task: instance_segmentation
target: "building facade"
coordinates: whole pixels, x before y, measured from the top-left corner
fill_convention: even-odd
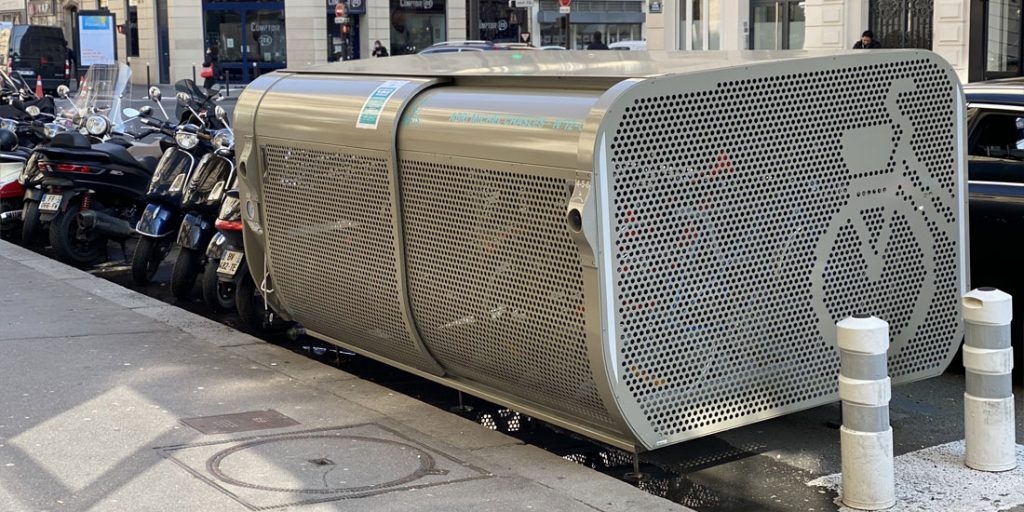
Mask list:
[[[965,81],[1024,75],[1024,21],[1021,0],[573,0],[567,14],[556,0],[535,0],[529,8],[513,8],[507,0],[345,0],[346,12],[338,8],[339,0],[37,0],[0,0],[0,21],[62,26],[69,41],[73,41],[77,11],[103,9],[113,13],[124,30],[118,35],[118,57],[133,64],[135,80],[167,83],[190,76],[202,66],[206,48],[215,48],[227,79],[242,84],[261,74],[290,65],[303,66],[369,56],[376,40],[393,55],[412,54],[440,41],[478,39],[502,42],[526,41],[535,45],[580,49],[590,43],[596,32],[601,32],[605,42],[645,39],[650,50],[849,49],[865,29],[873,30],[884,47],[928,48],[945,57]]]
[[[946,58],[964,82],[1024,75],[1024,20],[1022,16],[1022,0],[685,0],[669,1],[648,0],[645,31],[649,48],[671,50],[737,50],[750,49],[783,50],[789,49],[838,50],[851,48],[864,30],[872,30],[884,48],[920,48],[929,49]]]

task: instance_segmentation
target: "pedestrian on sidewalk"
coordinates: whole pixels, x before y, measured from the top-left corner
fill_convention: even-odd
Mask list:
[[[862,33],[861,39],[853,46],[853,49],[877,49],[881,48],[881,44],[875,39],[872,30],[867,30]]]
[[[608,50],[609,48],[602,40],[602,33],[599,31],[595,31],[592,36],[592,42],[587,46],[586,50]]]
[[[379,40],[376,40],[374,44],[374,48],[372,52],[372,56],[376,58],[377,57],[388,57],[389,55],[388,51],[382,44]]]
[[[219,78],[218,59],[218,48],[215,46],[211,46],[206,51],[203,64],[203,69],[200,75],[205,79],[203,87],[207,90],[207,94],[213,94],[213,88]]]

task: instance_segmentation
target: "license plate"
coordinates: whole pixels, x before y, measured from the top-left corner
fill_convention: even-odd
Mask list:
[[[243,260],[244,254],[239,251],[226,251],[223,256],[218,266],[217,273],[229,276],[234,276],[237,272],[240,265]]]
[[[45,212],[55,212],[59,210],[63,197],[59,194],[45,194],[39,206],[39,210]]]

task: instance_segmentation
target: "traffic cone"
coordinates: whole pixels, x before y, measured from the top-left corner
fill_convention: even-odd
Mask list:
[[[37,98],[41,98],[44,96],[43,85],[42,80],[40,75],[37,75],[37,79],[35,89],[35,94]]]

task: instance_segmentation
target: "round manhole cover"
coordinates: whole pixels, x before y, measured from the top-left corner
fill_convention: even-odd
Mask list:
[[[239,486],[267,491],[322,494],[376,490],[404,484],[436,472],[433,458],[425,451],[409,444],[367,437],[324,434],[312,434],[259,439],[235,445],[216,454],[207,461],[207,470],[223,482]]]

